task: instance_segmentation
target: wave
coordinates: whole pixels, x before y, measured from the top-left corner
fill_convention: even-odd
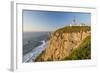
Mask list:
[[[48,44],[47,43],[49,42],[45,42],[44,40],[40,42],[42,42],[42,45],[39,46],[35,48],[30,52],[23,56],[23,62],[25,63],[29,62],[33,62],[39,54],[40,54],[47,48]]]

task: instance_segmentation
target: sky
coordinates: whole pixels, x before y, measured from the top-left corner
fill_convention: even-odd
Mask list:
[[[73,24],[73,20],[75,19],[75,22],[78,24],[83,23],[89,25],[91,25],[91,14],[89,13],[84,13],[80,12],[82,13],[78,12],[63,12],[49,11],[43,11],[29,10],[23,10],[23,31],[25,32],[40,31],[53,31],[65,26],[70,26],[68,25]]]

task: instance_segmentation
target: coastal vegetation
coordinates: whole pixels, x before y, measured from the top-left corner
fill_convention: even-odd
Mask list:
[[[91,31],[90,33],[91,29],[90,26],[68,26],[61,28],[55,31],[51,34],[53,36],[51,36],[49,41],[48,42],[48,46],[40,55],[39,54],[35,60],[36,61],[56,61],[71,60],[78,60],[87,59],[91,59]]]

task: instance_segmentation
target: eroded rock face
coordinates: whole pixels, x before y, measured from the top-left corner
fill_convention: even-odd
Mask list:
[[[78,32],[69,32],[71,33],[67,32],[57,32],[54,34],[52,34],[50,40],[48,42],[48,49],[47,47],[43,54],[41,54],[40,59],[39,57],[38,61],[50,61],[48,60],[56,61],[61,60],[68,56],[69,56],[69,55],[73,49],[77,48],[82,42],[82,40],[86,38],[87,36],[91,35],[90,31],[82,31]]]

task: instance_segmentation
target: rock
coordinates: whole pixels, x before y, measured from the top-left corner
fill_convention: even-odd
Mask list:
[[[48,47],[46,49],[44,53],[43,52],[39,59],[36,60],[39,61],[56,61],[61,60],[68,56],[69,56],[69,55],[72,51],[73,50],[79,46],[82,42],[82,40],[86,38],[87,36],[91,35],[90,30],[85,31],[87,30],[84,31],[83,29],[81,32],[81,30],[77,32],[68,32],[70,31],[66,32],[68,31],[64,32],[62,31],[62,34],[60,31],[62,30],[59,31],[57,33],[57,31],[53,34],[48,43]]]

